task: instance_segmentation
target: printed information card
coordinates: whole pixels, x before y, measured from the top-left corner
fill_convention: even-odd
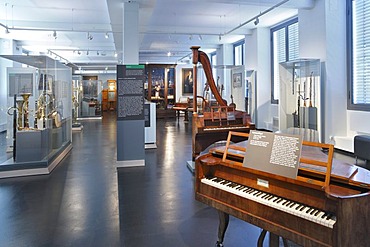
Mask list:
[[[145,69],[144,65],[118,65],[118,69],[117,73],[118,77],[117,82],[117,120],[140,120],[144,119],[144,91]]]
[[[298,135],[281,134],[259,131],[251,131],[249,137],[246,149],[245,158],[244,156],[243,166],[270,173],[296,179],[297,175],[302,145],[302,137]]]

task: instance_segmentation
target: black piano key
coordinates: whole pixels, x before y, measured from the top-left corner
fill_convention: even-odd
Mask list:
[[[289,206],[295,202],[290,201],[284,206],[289,207],[291,207]]]
[[[282,204],[282,205],[286,206],[292,202],[288,200],[287,200]]]
[[[276,196],[272,195],[268,198],[266,199],[269,200],[269,201],[275,197]]]
[[[279,198],[276,203],[279,203],[284,200],[283,198]]]
[[[275,202],[278,203],[280,203],[278,202],[282,200],[282,199],[278,197],[277,197],[273,200],[274,204]]]
[[[327,220],[330,220],[333,216],[333,214],[329,213],[328,214],[326,217]]]
[[[311,209],[307,211],[307,214],[311,214],[311,212],[312,212],[316,209],[313,208],[309,208]]]
[[[251,188],[245,188],[247,189],[243,190],[243,192],[247,193],[251,193],[249,192],[255,191]]]
[[[318,216],[318,214],[322,211],[318,210],[317,211],[317,212],[313,215]]]
[[[263,194],[261,193],[263,192],[257,191],[256,195],[255,193],[254,195],[257,197]]]
[[[267,197],[271,196],[268,194],[266,194],[261,197],[263,199],[267,199]]]
[[[233,188],[239,185],[237,184],[232,182],[226,186]]]
[[[255,195],[259,193],[259,191],[256,191],[252,194]]]

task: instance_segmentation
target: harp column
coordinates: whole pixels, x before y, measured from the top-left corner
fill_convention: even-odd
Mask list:
[[[197,114],[197,66],[199,59],[199,50],[200,46],[192,46],[191,48],[193,56],[192,60],[193,66],[193,115]]]

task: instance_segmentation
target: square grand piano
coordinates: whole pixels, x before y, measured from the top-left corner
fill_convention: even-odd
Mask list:
[[[223,246],[223,238],[231,215],[264,229],[258,242],[258,246],[262,246],[264,236],[266,231],[270,232],[270,244],[278,246],[278,236],[304,246],[370,246],[370,192],[370,171],[354,165],[349,165],[333,159],[333,145],[304,141],[299,162],[298,174],[296,179],[281,176],[242,166],[246,146],[245,142],[231,144],[230,140],[233,135],[248,137],[245,133],[230,132],[227,141],[226,146],[213,148],[208,153],[197,156],[195,164],[196,168],[195,195],[196,199],[218,210],[220,222],[218,236],[217,246]],[[268,180],[268,186],[260,182]],[[327,150],[326,154],[321,150]]]

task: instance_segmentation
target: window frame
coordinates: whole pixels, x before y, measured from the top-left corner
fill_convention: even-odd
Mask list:
[[[354,76],[353,69],[353,53],[354,55],[353,46],[353,27],[352,29],[353,21],[352,4],[353,0],[346,0],[346,14],[347,18],[346,23],[346,28],[347,34],[346,36],[347,50],[347,94],[348,92],[347,99],[347,110],[370,111],[370,104],[357,104],[353,103],[353,97],[354,91],[353,89],[354,85],[353,74]]]
[[[288,61],[289,55],[289,34],[288,30],[289,26],[293,24],[298,23],[298,17],[293,18],[285,21],[275,26],[270,29],[270,51],[271,71],[271,104],[278,104],[280,100],[276,99],[275,100],[274,89],[274,83],[275,85],[274,78],[274,55],[273,57],[274,50],[273,33],[279,30],[284,29],[285,29],[285,53],[286,61]]]
[[[236,65],[236,56],[235,51],[236,47],[241,47],[241,64],[239,65],[244,65],[244,56],[245,44],[245,40],[243,39],[238,41],[234,43],[233,44],[233,65]]]

